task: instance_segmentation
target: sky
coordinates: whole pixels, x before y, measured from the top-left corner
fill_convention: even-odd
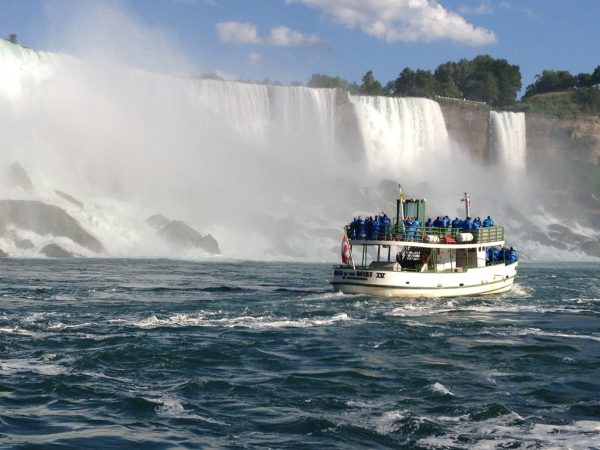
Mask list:
[[[228,0],[0,0],[0,35],[16,33],[20,44],[36,49],[70,53],[79,56],[102,53],[126,63],[149,69],[175,72],[214,73],[229,79],[278,81],[284,84],[295,82],[306,83],[314,73],[340,77],[358,84],[369,69],[382,84],[395,79],[404,68],[433,70],[442,63],[488,54],[519,66],[522,74],[522,91],[544,70],[567,70],[573,74],[590,73],[600,64],[600,0]]]

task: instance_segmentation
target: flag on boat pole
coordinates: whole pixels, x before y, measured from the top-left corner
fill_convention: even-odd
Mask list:
[[[350,247],[348,237],[346,233],[344,232],[343,238],[342,242],[341,257],[342,264],[346,265],[349,264],[350,256]]]

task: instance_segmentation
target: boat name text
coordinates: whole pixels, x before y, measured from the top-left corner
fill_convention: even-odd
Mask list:
[[[366,280],[372,278],[375,273],[376,278],[385,278],[385,272],[378,272],[366,271],[360,270],[356,271],[334,270],[334,276],[340,276],[344,279],[357,280]]]

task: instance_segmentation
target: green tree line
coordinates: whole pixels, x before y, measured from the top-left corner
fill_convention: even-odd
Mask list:
[[[366,72],[360,84],[349,82],[339,77],[332,77],[321,74],[314,74],[306,85],[312,87],[348,89],[352,94],[392,96],[408,96],[429,97],[442,96],[481,102],[496,108],[507,108],[516,107],[530,98],[540,94],[567,91],[573,93],[569,98],[583,113],[600,114],[600,65],[591,73],[583,73],[573,76],[569,72],[546,70],[536,77],[534,82],[526,87],[524,97],[519,101],[517,96],[522,87],[520,67],[502,59],[497,59],[487,55],[480,55],[471,60],[463,59],[457,62],[448,62],[441,64],[433,71],[420,69],[414,70],[407,67],[401,71],[397,78],[384,84],[378,81],[371,70]]]

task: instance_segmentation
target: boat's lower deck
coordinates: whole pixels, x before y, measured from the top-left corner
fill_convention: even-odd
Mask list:
[[[331,283],[336,291],[352,294],[362,294],[393,297],[450,297],[478,295],[499,293],[510,290],[516,275],[518,263],[500,264],[476,268],[471,268],[462,272],[414,272],[406,271],[357,269],[347,266],[341,266],[334,269],[334,275]]]

